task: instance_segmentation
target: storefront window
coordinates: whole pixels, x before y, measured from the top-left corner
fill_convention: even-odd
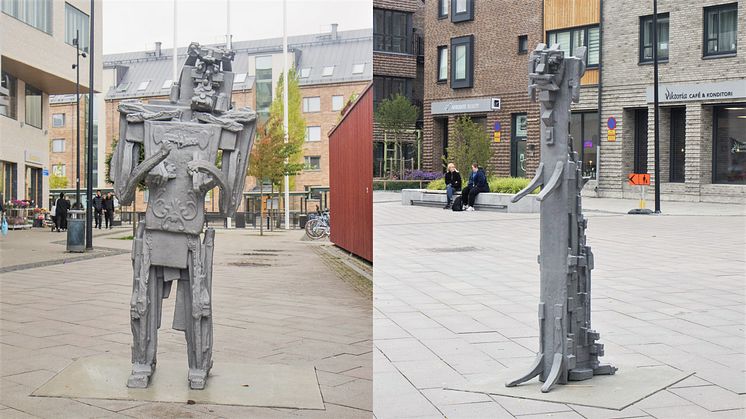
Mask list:
[[[571,114],[570,134],[573,140],[573,150],[577,153],[579,161],[582,161],[582,176],[595,179],[597,171],[597,160],[598,134],[599,120],[597,111]]]
[[[713,176],[714,183],[739,184],[746,184],[746,103],[735,106],[716,107],[714,113]]]

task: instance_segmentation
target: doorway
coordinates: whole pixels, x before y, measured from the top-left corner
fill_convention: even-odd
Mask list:
[[[669,182],[683,183],[685,180],[685,152],[686,108],[681,107],[671,108],[670,119],[670,165]]]
[[[634,162],[633,171],[634,173],[645,174],[648,172],[647,166],[648,156],[648,109],[636,109],[634,119]]]
[[[26,180],[27,184],[27,199],[33,201],[33,207],[40,207],[43,205],[42,196],[43,189],[42,186],[42,169],[27,166]]]
[[[513,177],[526,177],[526,157],[527,121],[527,114],[513,114],[511,118],[511,175]]]

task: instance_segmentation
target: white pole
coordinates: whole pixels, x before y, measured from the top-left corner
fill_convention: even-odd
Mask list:
[[[172,77],[173,83],[179,83],[178,72],[178,67],[177,63],[178,57],[177,31],[177,0],[173,0],[173,49],[172,72]]]
[[[230,0],[226,0],[227,4],[226,23],[227,32],[226,37],[226,46],[229,51],[232,47],[232,40],[230,22]]]
[[[288,89],[289,82],[288,77],[288,52],[287,29],[287,0],[283,0],[283,56],[284,62],[283,75],[283,105],[284,142],[288,144],[289,138],[289,122]],[[289,198],[289,176],[285,174],[284,181],[285,220],[285,229],[290,229]],[[286,158],[284,163],[288,164],[288,159]]]

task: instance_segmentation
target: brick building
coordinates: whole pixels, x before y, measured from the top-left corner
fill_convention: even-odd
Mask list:
[[[706,0],[658,0],[660,35],[659,39],[660,127],[659,136],[661,188],[662,199],[704,201],[746,202],[746,53],[742,50],[746,44],[746,3],[742,1]],[[654,135],[652,90],[653,80],[652,51],[652,4],[644,2],[623,2],[604,1],[603,60],[605,64],[602,74],[602,134],[600,179],[597,192],[599,196],[620,197],[638,197],[638,189],[627,185],[626,175],[630,173],[650,173],[654,184]],[[616,119],[616,135],[609,137],[607,125],[609,118]]]
[[[372,78],[372,38],[370,30],[338,31],[335,23],[330,32],[288,37],[288,59],[290,67],[295,67],[298,74],[302,100],[303,114],[306,124],[306,141],[303,148],[303,156],[306,167],[294,180],[294,191],[299,192],[329,188],[329,150],[328,133],[340,119],[342,110],[349,99],[363,91]],[[105,57],[105,78],[112,80],[106,99],[106,149],[110,151],[112,139],[118,139],[119,115],[116,108],[122,100],[137,99],[145,101],[166,99],[172,80],[172,50],[162,50],[157,42],[155,50],[109,55]],[[236,53],[232,68],[236,76],[234,83],[232,100],[235,107],[248,106],[257,111],[261,121],[268,113],[282,72],[283,58],[281,38],[233,42],[232,48]],[[206,204],[208,212],[217,207],[217,195],[208,194]],[[250,195],[257,182],[248,176],[245,191]],[[148,192],[138,192],[137,206],[142,209]],[[180,68],[185,58],[186,48],[180,48],[177,62]]]
[[[373,98],[375,110],[380,102],[399,94],[407,97],[412,104],[419,108],[418,120],[405,135],[402,153],[408,167],[415,165],[421,154],[421,146],[418,142],[422,126],[422,107],[424,91],[423,79],[424,71],[424,46],[423,37],[424,33],[425,7],[424,0],[373,0],[374,41],[373,48]],[[388,167],[390,162],[384,165],[384,159],[394,159],[394,152],[390,145],[384,152],[384,133],[378,124],[374,122],[374,177],[386,176],[384,166]]]
[[[491,162],[478,162],[487,167],[488,174],[504,176],[532,174],[538,164],[539,156],[539,131],[538,106],[529,102],[527,94],[527,53],[530,48],[543,41],[542,0],[529,0],[518,2],[507,0],[482,1],[466,0],[435,0],[426,2],[424,18],[426,39],[424,86],[424,168],[436,171],[443,169],[442,158],[446,153],[449,135],[457,117],[465,115],[482,124],[492,139],[493,156]],[[499,137],[492,136],[496,127],[500,133]],[[458,168],[465,172],[469,168]]]

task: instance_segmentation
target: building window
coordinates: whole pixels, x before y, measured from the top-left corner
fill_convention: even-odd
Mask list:
[[[161,87],[161,89],[170,89],[173,84],[173,81],[170,79],[168,79],[164,81]]]
[[[363,74],[365,67],[365,63],[359,63],[353,65],[352,74]]]
[[[470,21],[474,19],[474,0],[451,0],[451,21],[455,23],[467,21]]]
[[[325,66],[322,71],[322,76],[325,77],[329,77],[333,75],[335,66]]]
[[[520,35],[518,38],[518,53],[521,54],[526,54],[528,51],[528,36],[526,35]]]
[[[0,161],[0,189],[0,201],[5,202],[12,200],[17,199],[17,187],[18,183],[17,174],[17,165],[18,164],[4,161]]]
[[[1,3],[3,12],[35,28],[50,34],[52,33],[52,0],[28,0],[24,1],[14,0],[16,1],[3,0]]]
[[[64,127],[65,123],[65,114],[63,113],[59,113],[57,114],[53,114],[52,119],[52,124],[53,128],[59,128]]]
[[[470,34],[469,36],[460,37],[451,39],[452,62],[451,69],[451,86],[453,89],[464,88],[470,88],[473,84],[473,46],[474,38]]]
[[[320,97],[304,97],[302,101],[303,109],[303,113],[316,112],[320,112]]]
[[[374,79],[374,108],[377,109],[378,104],[385,99],[390,99],[398,94],[411,99],[413,95],[413,84],[411,79],[392,77],[375,76]]]
[[[640,17],[640,63],[653,61],[653,15]],[[667,61],[669,58],[669,14],[658,14],[658,61]]]
[[[448,46],[439,46],[438,49],[438,67],[437,82],[444,82],[447,80],[448,68]]]
[[[737,28],[738,22],[737,18],[738,4],[733,2],[732,4],[709,7],[704,9],[704,55],[708,56],[728,54],[735,54],[737,50]]]
[[[311,72],[311,68],[302,68],[301,70],[300,77],[303,78],[307,78],[309,77]]]
[[[412,35],[412,13],[380,9],[375,8],[374,13],[374,51],[380,51],[398,53],[411,53]]]
[[[52,142],[52,152],[59,153],[64,152],[65,150],[65,139],[53,139]]]
[[[438,0],[438,17],[440,18],[444,18],[448,16],[448,4],[450,0]]]
[[[150,83],[150,80],[148,80],[141,82],[138,86],[137,91],[143,91],[147,89]]]
[[[238,84],[245,83],[247,78],[247,73],[240,73],[235,75],[234,83]]]
[[[583,177],[596,178],[597,168],[597,159],[599,124],[598,112],[584,112],[582,113],[572,113],[570,124],[570,134],[573,140],[573,150],[577,153],[578,159],[582,164],[581,169]]]
[[[272,56],[257,56],[255,60],[256,108],[258,114],[262,120],[266,120],[269,114],[269,110],[272,100]]]
[[[559,44],[561,50],[565,51],[565,55],[574,56],[577,48],[583,46],[587,47],[586,56],[586,62],[588,67],[594,67],[598,66],[600,49],[599,26],[589,26],[591,27],[576,28],[564,30],[547,32],[547,36],[548,44]]]
[[[25,123],[34,127],[41,129],[42,127],[42,91],[26,83],[25,94]]]
[[[316,142],[321,141],[321,127],[319,126],[308,126],[306,127],[306,131],[305,140],[308,142]]]
[[[320,156],[304,156],[304,170],[309,171],[319,171],[320,169]]]
[[[80,49],[87,52],[89,49],[89,16],[68,3],[65,3],[65,42],[70,45],[75,45],[75,39],[78,33],[80,37],[79,43]]]
[[[335,95],[333,96],[332,97],[332,111],[340,111],[344,106],[344,97],[341,95]]]
[[[65,177],[66,175],[66,166],[63,164],[56,164],[52,166],[52,174],[57,177]]]
[[[746,103],[742,103],[735,106],[715,107],[713,114],[713,179],[714,183],[738,184],[746,185]]]
[[[0,75],[0,115],[15,119],[17,118],[17,79],[13,76],[3,71]]]

